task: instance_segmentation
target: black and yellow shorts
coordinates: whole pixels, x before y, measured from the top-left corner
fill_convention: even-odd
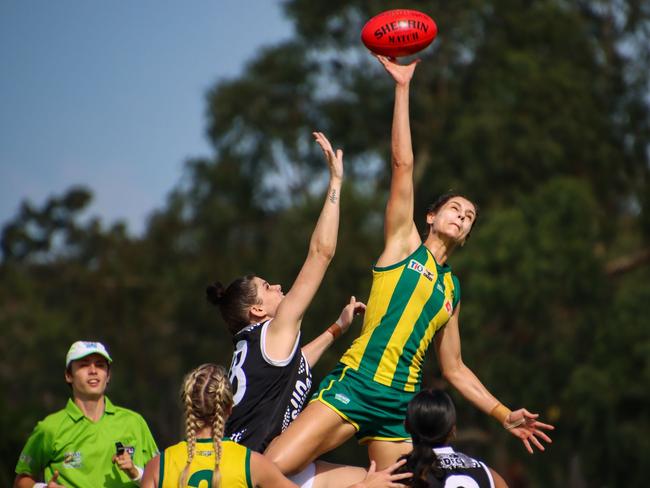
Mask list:
[[[356,371],[345,365],[340,364],[322,380],[319,386],[319,391],[313,396],[311,401],[319,401],[333,410],[357,429],[356,437],[361,445],[373,440],[379,440],[396,442],[412,440],[410,436],[405,430],[404,423],[408,403],[416,393],[403,391],[383,385],[360,375]]]

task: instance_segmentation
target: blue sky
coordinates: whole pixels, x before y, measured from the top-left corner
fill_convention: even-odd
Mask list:
[[[126,220],[132,233],[142,232],[149,212],[164,205],[166,195],[181,178],[183,163],[189,158],[213,154],[205,136],[205,93],[219,79],[236,76],[260,46],[276,43],[292,35],[292,25],[284,18],[279,0],[192,0],[187,2],[160,0],[97,2],[84,0],[5,0],[0,3],[0,226],[15,215],[24,198],[39,206],[52,194],[61,194],[73,184],[85,184],[94,192],[94,201],[87,215],[99,215],[105,224],[120,218]]]

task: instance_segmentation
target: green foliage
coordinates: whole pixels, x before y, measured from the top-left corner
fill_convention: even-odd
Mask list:
[[[430,0],[416,5],[436,19],[440,32],[433,46],[424,52],[412,85],[411,108],[416,167],[416,222],[435,195],[451,188],[473,196],[482,209],[469,243],[450,261],[462,284],[461,330],[464,360],[497,397],[513,407],[524,405],[558,427],[548,451],[530,458],[519,443],[457,395],[460,446],[493,464],[516,486],[617,486],[620,479],[639,487],[650,474],[643,462],[650,454],[648,440],[650,329],[646,311],[650,290],[647,261],[632,259],[625,273],[613,274],[608,262],[647,250],[650,233],[650,122],[647,93],[650,71],[649,12],[646,3],[633,1],[525,2],[510,0],[443,2]],[[284,8],[297,27],[294,39],[265,49],[249,62],[240,78],[220,81],[207,96],[212,156],[187,162],[185,173],[164,206],[151,217],[145,236],[132,238],[120,222],[107,228],[97,219],[82,219],[92,194],[77,187],[37,208],[27,202],[2,232],[0,275],[0,368],[2,432],[0,484],[8,485],[21,446],[36,421],[64,404],[63,359],[70,342],[83,338],[106,341],[115,359],[110,395],[115,402],[142,412],[162,447],[180,437],[178,390],[183,373],[202,362],[230,363],[232,342],[217,313],[204,299],[204,286],[215,279],[225,282],[251,271],[289,288],[306,255],[309,237],[322,204],[326,166],[309,133],[320,129],[345,150],[346,170],[338,250],[320,291],[303,322],[303,338],[310,339],[329,325],[352,294],[365,301],[370,285],[370,267],[381,251],[387,186],[392,88],[390,79],[357,40],[362,25],[371,15],[396,6],[385,0],[312,2],[292,0]],[[334,364],[358,330],[358,324],[322,358],[315,372],[316,381]],[[329,456],[336,461],[366,464],[364,451],[350,443]],[[433,357],[427,365],[427,383],[443,387]]]
[[[598,476],[597,466],[608,464],[611,468],[600,475],[609,486],[616,486],[619,480],[624,479],[632,486],[645,484],[647,474],[643,469],[629,470],[625,464],[611,463],[611,456],[624,456],[628,459],[643,459],[649,451],[650,444],[644,434],[650,427],[650,399],[646,388],[650,379],[650,332],[648,328],[647,307],[650,291],[647,286],[639,286],[640,282],[647,283],[649,276],[647,270],[640,270],[626,277],[609,298],[609,303],[605,310],[607,314],[592,323],[592,346],[587,352],[586,360],[573,370],[569,378],[569,386],[563,394],[565,404],[585,406],[566,413],[575,433],[574,441],[582,452],[592,452],[591,463],[585,466],[592,478]],[[603,439],[602,449],[592,451],[589,446],[596,438]]]

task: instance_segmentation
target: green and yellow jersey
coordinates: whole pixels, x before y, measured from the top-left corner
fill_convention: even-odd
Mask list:
[[[219,467],[222,487],[243,488],[253,488],[250,469],[250,461],[251,451],[245,447],[229,440],[222,440],[222,455]],[[187,487],[198,488],[208,488],[212,486],[212,477],[215,466],[215,454],[212,439],[197,439],[195,455],[190,465]],[[160,457],[159,488],[178,488],[179,478],[187,462],[187,442],[183,441],[164,450]]]
[[[439,266],[430,252],[423,244],[404,260],[388,267],[374,267],[372,285],[361,333],[341,359],[342,363],[356,370],[360,374],[381,384],[405,391],[418,391],[420,386],[424,356],[436,332],[447,323],[460,299],[460,286],[456,277],[452,275],[450,266]]]

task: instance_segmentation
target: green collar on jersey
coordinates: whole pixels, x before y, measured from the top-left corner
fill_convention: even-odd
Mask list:
[[[85,417],[85,416],[78,406],[74,403],[73,399],[69,398],[64,410],[69,416],[72,420],[76,422],[80,420]],[[108,397],[104,396],[105,408],[104,413],[113,415],[116,411],[116,408],[109,399]]]

